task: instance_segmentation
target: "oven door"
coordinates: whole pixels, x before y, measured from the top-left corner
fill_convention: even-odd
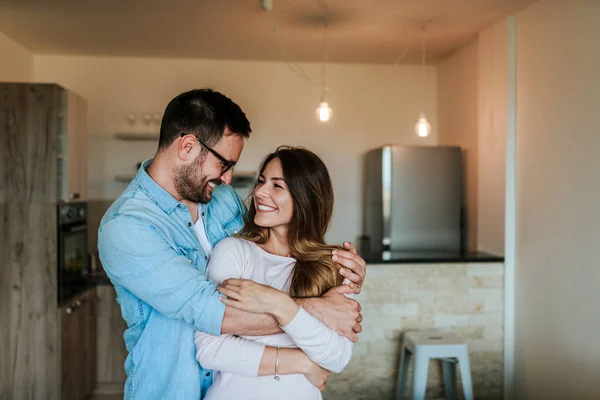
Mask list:
[[[63,303],[73,296],[86,290],[89,286],[89,260],[87,248],[87,225],[83,223],[71,225],[61,226],[58,232],[58,300],[59,304]]]

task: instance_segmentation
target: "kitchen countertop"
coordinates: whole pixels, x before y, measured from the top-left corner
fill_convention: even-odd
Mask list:
[[[112,285],[112,283],[102,268],[101,270],[100,270],[96,272],[92,272],[90,275],[90,282],[92,286],[103,285]]]
[[[112,285],[104,269],[100,260],[98,252],[96,251],[89,254],[92,267],[92,271],[90,272],[89,279],[90,285],[94,286],[103,285]]]
[[[473,252],[460,252],[426,251],[415,251],[413,252],[403,252],[393,253],[390,259],[383,259],[383,257],[369,256],[364,257],[366,262],[372,264],[410,264],[421,263],[425,264],[432,263],[477,263],[504,262],[504,256],[500,256],[489,253],[479,251]]]
[[[461,253],[457,252],[414,251],[416,252],[405,252],[393,253],[391,259],[384,260],[382,257],[368,256],[363,256],[365,260],[368,264],[424,264],[447,263],[479,263],[504,262],[504,257],[481,251]],[[90,273],[90,282],[92,286],[103,285],[112,285],[109,279],[98,260],[98,271]]]

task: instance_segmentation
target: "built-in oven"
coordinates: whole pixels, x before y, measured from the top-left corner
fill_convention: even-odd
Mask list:
[[[90,269],[87,245],[87,203],[60,203],[57,208],[58,235],[57,236],[58,264],[57,274],[58,282],[57,286],[58,290],[58,301],[59,305],[63,303],[75,295],[89,289],[90,279]]]

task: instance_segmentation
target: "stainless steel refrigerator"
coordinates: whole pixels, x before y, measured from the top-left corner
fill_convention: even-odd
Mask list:
[[[445,147],[439,146],[413,147],[389,145],[367,152],[364,158],[364,182],[362,255],[372,259],[392,259],[406,254],[425,253],[461,253],[464,249],[466,232],[464,231],[462,154],[460,147]]]

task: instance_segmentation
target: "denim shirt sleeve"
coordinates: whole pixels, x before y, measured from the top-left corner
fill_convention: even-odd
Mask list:
[[[198,330],[215,335],[219,335],[226,305],[220,301],[216,284],[209,280],[194,267],[186,257],[177,253],[156,228],[147,222],[135,217],[124,215],[119,215],[106,222],[99,230],[98,244],[102,264],[112,282],[122,286],[167,317],[181,319],[195,326]]]

